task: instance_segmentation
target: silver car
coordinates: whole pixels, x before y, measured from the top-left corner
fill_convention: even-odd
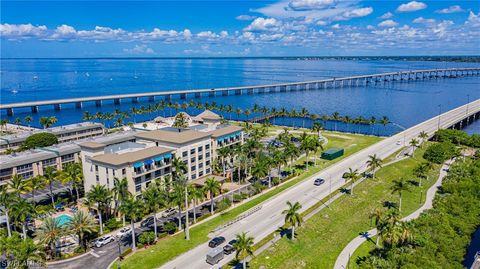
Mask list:
[[[101,237],[96,240],[94,246],[97,248],[99,248],[103,246],[108,244],[109,243],[114,241],[114,237],[110,235],[108,235]]]

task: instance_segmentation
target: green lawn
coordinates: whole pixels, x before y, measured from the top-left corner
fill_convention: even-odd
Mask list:
[[[262,266],[266,268],[332,268],[342,249],[358,234],[373,228],[369,215],[374,208],[381,208],[384,201],[391,201],[398,202],[398,195],[392,195],[390,188],[392,180],[402,177],[408,179],[413,178],[412,169],[422,159],[423,149],[419,149],[416,153],[417,159],[410,158],[380,169],[377,173],[377,179],[364,181],[355,187],[353,196],[342,196],[330,205],[329,209],[324,209],[306,222],[297,231],[297,239],[294,243],[290,239],[283,238],[272,247],[253,259],[250,265],[252,269]],[[408,215],[420,206],[420,189],[424,193],[434,182],[438,176],[439,165],[434,167],[429,176],[430,180],[424,182],[422,187],[414,187],[411,192],[403,193],[402,215]]]
[[[355,135],[324,132],[324,135],[329,139],[329,143],[326,148],[333,147],[346,147],[345,156],[332,161],[321,161],[317,167],[309,169],[308,173],[304,173],[298,177],[290,180],[284,184],[267,193],[261,195],[248,202],[210,220],[192,228],[190,232],[191,236],[191,240],[187,241],[183,239],[183,233],[171,237],[167,237],[159,241],[156,245],[152,246],[145,250],[140,250],[127,258],[121,263],[122,268],[155,268],[160,266],[177,256],[209,240],[208,233],[216,227],[229,221],[232,220],[244,212],[292,186],[327,166],[339,161],[344,158],[376,142],[381,140],[381,138],[370,136]]]

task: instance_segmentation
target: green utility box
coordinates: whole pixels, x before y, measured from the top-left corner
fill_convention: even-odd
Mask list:
[[[338,148],[331,148],[327,150],[323,152],[322,151],[321,157],[322,159],[331,160],[335,159],[343,155],[344,153],[344,149]]]

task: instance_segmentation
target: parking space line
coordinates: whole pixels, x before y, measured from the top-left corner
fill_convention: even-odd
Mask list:
[[[99,255],[92,251],[91,250],[90,254],[95,257],[97,258],[101,257]]]

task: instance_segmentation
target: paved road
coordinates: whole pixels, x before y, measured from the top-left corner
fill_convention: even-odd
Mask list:
[[[281,213],[286,207],[286,201],[298,202],[303,205],[302,211],[306,210],[328,195],[330,191],[330,183],[332,191],[339,188],[345,183],[341,175],[350,168],[359,169],[362,173],[366,168],[365,163],[369,155],[377,154],[380,158],[385,158],[394,153],[402,148],[404,139],[409,142],[411,138],[416,138],[421,131],[426,131],[431,135],[438,129],[438,116],[412,127],[398,134],[383,140],[343,160],[316,174],[304,181],[286,190],[266,201],[262,205],[262,209],[222,231],[216,236],[224,236],[228,241],[234,238],[237,233],[246,232],[255,238],[255,243],[273,232],[280,226],[284,224],[284,217]],[[161,267],[171,269],[192,268],[200,269],[213,267],[205,262],[205,256],[212,249],[205,243],[179,256]],[[447,128],[459,119],[466,115],[467,105],[446,112],[440,116],[440,128]],[[468,107],[469,114],[480,111],[480,99],[469,104]],[[326,178],[326,183],[318,187],[313,186],[313,180],[318,177]],[[221,260],[220,265],[223,265],[235,257],[233,254]]]
[[[354,253],[357,248],[369,238],[376,236],[378,232],[376,228],[367,231],[365,235],[360,235],[355,238],[345,247],[337,258],[334,269],[342,269],[347,268],[348,261],[350,260],[350,256]],[[422,212],[433,207],[433,200],[437,191],[439,186],[441,186],[443,178],[447,175],[447,170],[452,161],[449,161],[442,166],[439,176],[437,180],[428,190],[426,194],[425,202],[422,206],[412,213],[406,217],[402,218],[402,221],[409,221],[418,218]]]

